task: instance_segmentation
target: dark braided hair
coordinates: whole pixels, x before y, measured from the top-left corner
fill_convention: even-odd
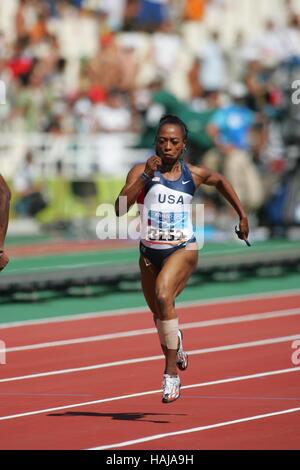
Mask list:
[[[162,126],[166,125],[167,124],[172,124],[180,126],[182,131],[184,141],[188,139],[188,129],[186,125],[181,119],[174,115],[168,114],[169,115],[164,115],[161,119],[159,123],[156,135],[156,139]]]

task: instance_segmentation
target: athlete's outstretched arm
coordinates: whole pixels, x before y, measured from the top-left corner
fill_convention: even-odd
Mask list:
[[[11,194],[9,188],[6,183],[3,177],[0,174],[0,271],[4,269],[7,264],[9,260],[4,250],[4,244],[8,226],[9,214],[9,210]]]
[[[239,238],[243,240],[247,240],[249,233],[249,226],[246,212],[243,208],[240,200],[237,194],[232,186],[227,179],[220,174],[203,167],[193,167],[191,170],[197,180],[201,184],[205,184],[209,186],[214,186],[231,205],[234,208],[238,215],[240,220],[240,229]]]
[[[138,198],[145,185],[147,178],[151,179],[153,177],[156,170],[161,165],[161,161],[160,157],[153,156],[144,164],[139,164],[132,168],[127,177],[125,186],[123,188],[115,203],[115,212],[118,217],[125,215],[133,205],[134,205]],[[126,198],[126,203],[120,204],[120,197]]]

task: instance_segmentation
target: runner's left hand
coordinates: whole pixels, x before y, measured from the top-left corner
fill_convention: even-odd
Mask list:
[[[247,217],[244,217],[240,219],[239,229],[239,233],[238,235],[241,240],[247,240],[249,235],[249,225]]]

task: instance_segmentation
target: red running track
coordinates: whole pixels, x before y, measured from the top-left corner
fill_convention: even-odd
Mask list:
[[[293,295],[272,299],[247,300],[236,302],[180,309],[181,323],[218,319],[220,323],[185,330],[185,348],[191,352],[190,368],[181,375],[183,386],[181,399],[170,405],[160,403],[160,392],[163,363],[155,334],[150,334],[65,345],[7,353],[8,365],[0,367],[0,423],[0,449],[79,449],[99,447],[130,450],[139,449],[299,449],[300,411],[300,388],[299,367],[292,363],[292,340],[287,338],[300,338],[300,317],[296,310],[300,305],[300,296]],[[6,340],[8,348],[69,339],[152,327],[151,316],[141,313],[43,325],[8,328],[0,331],[1,338]],[[259,314],[256,320],[222,325],[222,319],[253,314]],[[258,317],[266,312],[279,312],[294,309],[290,316],[264,319]],[[105,364],[111,365],[93,370],[77,370],[81,367]],[[43,377],[16,378],[43,372]],[[142,362],[128,364],[128,359],[138,359]],[[75,368],[74,372],[66,374],[65,368]],[[47,375],[54,371],[64,371],[58,375]],[[124,361],[118,365],[111,364],[116,361]]]

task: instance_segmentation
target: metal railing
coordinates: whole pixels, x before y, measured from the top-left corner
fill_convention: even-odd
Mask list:
[[[98,173],[104,176],[123,176],[127,173],[134,163],[145,160],[147,156],[147,150],[136,149],[137,135],[129,133],[119,133],[84,135],[66,135],[36,134],[13,134],[3,133],[0,140],[0,171],[6,178],[11,179],[22,165],[25,157],[28,152],[32,153],[37,176],[42,179],[56,176],[60,174],[69,179],[89,177]]]

